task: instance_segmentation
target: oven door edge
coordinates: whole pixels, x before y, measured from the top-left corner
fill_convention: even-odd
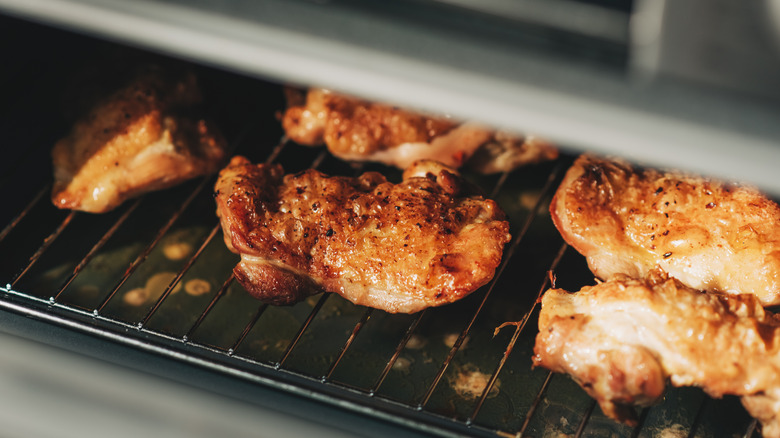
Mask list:
[[[0,416],[4,431],[9,436],[71,437],[110,436],[120,437],[163,436],[211,437],[218,436],[308,436],[331,437],[368,436],[428,436],[422,432],[277,390],[164,357],[64,327],[8,309],[0,309],[0,387],[4,388]]]

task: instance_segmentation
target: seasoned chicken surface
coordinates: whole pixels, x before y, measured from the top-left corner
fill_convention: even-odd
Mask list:
[[[253,164],[243,157],[235,157],[220,174],[215,189],[215,197],[227,247],[242,257],[234,271],[236,278],[253,296],[271,304],[290,304],[321,291],[334,292],[355,303],[392,312],[413,313],[428,307],[453,302],[469,294],[490,280],[502,257],[503,247],[510,240],[509,227],[502,211],[494,201],[463,193],[464,183],[455,172],[429,163],[413,166],[422,176],[407,175],[401,184],[393,184],[377,172],[368,172],[356,178],[323,175],[315,169],[285,176],[280,165]]]
[[[601,279],[608,279],[620,273],[641,279],[657,266],[687,286],[698,290],[755,294],[764,306],[780,304],[780,207],[754,189],[683,174],[636,169],[621,161],[610,161],[589,156],[578,158],[563,180],[550,206],[551,215],[556,226],[566,241],[586,257],[591,271]]]
[[[58,141],[52,151],[55,178],[51,200],[59,208],[99,213],[113,209],[127,199],[147,192],[169,187],[194,177],[218,171],[224,163],[226,143],[207,122],[182,114],[201,99],[194,76],[190,75],[174,80],[167,77],[160,70],[152,69],[142,73],[126,86],[95,105],[89,113],[75,124],[68,136]]]
[[[482,173],[493,173],[511,170],[517,166],[557,158],[558,150],[548,143],[539,140],[527,141],[522,137],[514,137],[504,133],[497,133],[476,123],[458,123],[446,117],[430,117],[387,105],[369,102],[331,92],[323,89],[309,89],[304,102],[294,96],[288,99],[292,102],[282,119],[283,128],[290,139],[302,145],[315,146],[325,144],[333,155],[345,160],[381,162],[404,169],[417,160],[431,159],[439,161],[451,167],[460,167],[474,156],[473,167]]]
[[[655,274],[646,282],[619,275],[609,281],[571,293],[558,289],[548,290],[543,296],[533,360],[534,364],[558,372],[570,374],[599,404],[607,416],[636,425],[636,417],[631,405],[647,405],[661,398],[668,378],[674,386],[698,386],[712,396],[738,395],[749,413],[761,422],[765,437],[780,437],[780,317],[764,310],[753,294],[731,295],[698,292],[660,274]]]

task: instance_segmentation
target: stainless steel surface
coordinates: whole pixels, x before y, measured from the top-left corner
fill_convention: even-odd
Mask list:
[[[780,24],[772,12],[777,2],[773,0],[738,2],[726,0],[640,0],[637,6],[639,13],[635,15],[634,41],[642,50],[638,51],[634,66],[640,74],[657,76],[663,75],[709,85],[762,98],[777,100],[780,96]]]
[[[204,2],[172,0],[127,2],[116,0],[0,0],[0,10],[11,14],[133,44],[267,78],[298,83],[323,85],[386,101],[396,102],[547,136],[574,150],[584,149],[620,155],[643,163],[676,167],[754,183],[775,194],[780,193],[780,181],[775,176],[775,163],[780,162],[780,111],[776,100],[766,100],[697,82],[687,82],[664,76],[636,74],[627,66],[631,59],[646,59],[642,52],[654,46],[652,40],[624,45],[566,31],[551,25],[555,9],[532,23],[476,19],[463,10],[425,8],[419,3],[281,0]],[[683,44],[688,35],[684,33],[663,44]]]
[[[477,351],[466,347],[470,337],[486,335],[485,323],[492,328],[524,306],[495,316],[495,299],[505,300],[510,292],[495,281],[454,310],[454,306],[407,315],[390,315],[354,306],[338,297],[326,294],[288,308],[275,308],[250,300],[229,274],[234,258],[215,235],[215,217],[200,214],[214,202],[201,181],[175,191],[184,196],[169,195],[157,201],[174,201],[166,213],[149,198],[127,206],[114,217],[98,216],[94,232],[85,232],[83,221],[92,222],[91,215],[55,211],[51,218],[54,231],[45,235],[31,257],[21,254],[1,270],[9,281],[0,291],[6,296],[0,307],[94,336],[259,383],[294,394],[306,396],[353,411],[439,435],[489,435],[508,427],[495,417],[494,408],[482,409],[484,404],[495,403],[493,389],[498,389],[500,372],[516,373],[516,369],[502,367],[507,355],[499,352],[513,350],[517,336],[506,346],[494,343],[491,355],[463,362],[464,351]],[[546,226],[537,220],[563,167],[557,165],[548,178],[544,172],[532,178],[536,183],[507,186],[507,178],[492,178],[499,196],[518,199],[511,203],[516,237],[496,278],[500,278],[510,259],[519,264],[520,245],[533,229]],[[51,207],[45,198],[35,198],[23,209],[4,234],[10,241],[0,241],[0,248],[14,248],[13,239],[37,240],[23,235],[25,225],[35,226]],[[476,389],[481,393],[478,403],[475,395],[451,394],[456,377],[484,362],[505,358],[492,371],[491,385]],[[176,290],[192,279],[209,279],[212,291],[198,300]],[[151,281],[162,273],[168,276],[149,300],[138,304],[128,300],[144,283],[149,290]],[[166,255],[166,247],[183,243],[193,248],[188,259],[173,263]],[[312,158],[311,166],[338,164],[322,151]],[[533,303],[545,281],[540,274],[540,285],[528,285],[534,293],[521,299]],[[268,160],[297,146],[283,142],[269,155]],[[536,205],[518,205],[519,197],[526,189]],[[89,249],[81,259],[71,259],[83,251],[74,248],[73,239],[83,239],[81,246]],[[160,224],[159,228],[143,229],[139,215]],[[129,247],[116,246],[115,240],[123,241],[122,235],[134,236]],[[441,316],[461,321],[454,325],[433,323]],[[300,154],[292,150],[297,159],[291,163],[307,167]],[[454,411],[446,405],[452,400],[463,405]],[[534,266],[542,274],[550,266]],[[428,357],[425,364],[410,363]],[[503,392],[514,385],[505,381]],[[149,241],[132,241],[146,235]],[[399,341],[387,341],[402,334]],[[367,352],[366,341],[374,345]],[[340,332],[351,325],[350,333]]]
[[[549,285],[551,270],[557,274],[557,286],[575,289],[592,281],[582,259],[561,242],[545,211],[568,157],[560,163],[480,181],[486,189],[491,188],[510,215],[514,238],[494,281],[456,304],[401,316],[358,307],[334,295],[320,295],[290,307],[267,306],[250,299],[229,273],[236,260],[213,231],[214,217],[202,213],[214,205],[210,195],[197,183],[146,197],[109,215],[58,212],[44,199],[32,200],[33,207],[3,235],[0,251],[12,257],[0,268],[0,274],[14,283],[0,288],[0,329],[202,388],[241,399],[225,389],[224,378],[243,382],[241,393],[276,391],[302,399],[276,404],[272,395],[261,396],[271,412],[248,405],[236,409],[231,401],[219,405],[230,410],[227,424],[209,421],[211,413],[193,420],[183,413],[209,405],[215,395],[168,388],[168,384],[129,379],[131,385],[153,400],[128,416],[149,422],[148,407],[161,416],[161,421],[138,427],[174,432],[206,420],[205,434],[239,422],[226,432],[239,436],[256,425],[255,417],[269,415],[274,420],[258,433],[279,432],[287,421],[302,423],[288,430],[292,436],[307,436],[311,428],[340,428],[356,433],[354,422],[371,420],[391,436],[400,427],[415,433],[442,436],[544,436],[561,433],[576,436],[631,436],[672,432],[712,438],[724,431],[752,437],[756,427],[734,399],[713,402],[696,389],[671,389],[662,404],[642,411],[642,423],[635,429],[617,424],[602,415],[593,401],[567,377],[529,366],[539,296]],[[62,377],[74,408],[106,396],[101,421],[120,426],[129,419],[119,411],[145,398],[120,384],[104,391],[105,378],[126,379],[121,371],[73,367],[42,352],[33,369],[35,382],[49,391],[62,387]],[[332,170],[342,164],[323,153],[303,154],[284,142],[268,158],[280,155],[284,164],[300,163],[303,156]],[[354,415],[334,424],[326,422],[312,403]],[[29,416],[36,396],[23,387],[12,389],[22,394],[15,408]],[[205,295],[191,295],[181,289],[194,279],[206,279],[211,286]],[[215,374],[205,378],[164,370],[174,364]],[[184,259],[171,260],[165,248],[186,244],[192,249]],[[51,328],[17,328],[9,313]],[[128,300],[143,284],[152,295],[144,301]],[[118,358],[100,342],[130,348]],[[11,254],[19,240],[35,244],[27,252]],[[79,423],[71,427],[70,419],[56,420],[70,433],[84,430]],[[170,418],[162,404],[173,406]],[[516,325],[494,330],[512,320]],[[161,226],[141,226],[150,221]]]
[[[271,407],[264,407],[177,382],[169,378],[156,377],[121,366],[0,332],[0,386],[3,392],[0,416],[4,437],[75,438],[103,437],[134,438],[143,436],[190,437],[273,437],[286,436],[349,437],[366,436],[332,424],[319,422],[311,416],[291,414]]]
[[[0,331],[28,337],[241,400],[256,399],[228,417],[239,423],[244,415],[269,415],[281,425],[302,416],[328,431],[331,426],[370,436],[424,434],[439,436],[545,436],[559,434],[586,436],[657,434],[675,431],[708,438],[723,432],[753,435],[754,425],[734,399],[710,401],[698,390],[670,390],[663,404],[643,411],[643,421],[635,430],[605,418],[591,399],[567,377],[530,366],[539,295],[549,286],[551,270],[556,272],[557,286],[575,289],[593,280],[582,258],[564,245],[546,213],[549,199],[572,157],[506,174],[487,177],[467,174],[502,205],[509,215],[513,236],[495,280],[458,303],[409,315],[394,315],[353,305],[336,295],[318,295],[288,308],[264,305],[249,297],[230,273],[238,258],[224,247],[215,216],[210,177],[128,202],[112,213],[97,215],[56,210],[45,196],[28,196],[48,187],[49,174],[27,187],[12,183],[36,172],[50,144],[33,140],[29,154],[7,169],[10,178],[0,188],[11,211],[0,240],[0,285]],[[230,129],[226,133],[239,152],[257,161],[278,161],[290,170],[312,167],[347,176],[371,168],[398,179],[397,171],[379,166],[352,167],[325,153],[286,142],[268,143],[267,126],[249,112],[221,113],[226,122],[240,114],[247,129]],[[191,424],[176,408],[204,403],[201,399],[177,404],[177,397],[200,397],[186,390],[169,392],[164,403],[174,405],[171,428]],[[112,407],[140,402],[132,391],[106,403],[105,421],[120,425],[126,419]],[[256,101],[252,83],[236,83],[236,76],[219,74],[215,77],[251,101]],[[40,385],[54,385],[62,375],[70,381],[90,380],[91,368],[72,378],[54,370]],[[187,288],[191,281],[208,283],[207,293],[200,295]],[[40,374],[48,374],[47,365],[59,363],[53,359],[41,359]],[[35,331],[19,325],[10,315],[39,326]],[[150,397],[155,398],[154,384],[137,384]],[[84,428],[61,419],[63,428],[78,431]],[[90,404],[95,396],[87,392],[76,402]],[[130,417],[148,419],[143,408]],[[519,324],[494,331],[504,323],[515,321]],[[188,372],[170,371],[171,366],[187,367]],[[117,346],[125,348],[120,356],[112,353]],[[114,397],[114,392],[99,392],[99,396]],[[153,411],[166,415],[157,403]],[[256,403],[272,412],[252,408]],[[184,247],[184,259],[175,254]],[[150,294],[139,299],[139,290]]]
[[[479,13],[485,13],[510,19],[523,23],[534,23],[573,33],[624,44],[628,44],[628,11],[612,9],[602,5],[587,3],[571,0],[482,0],[478,2],[467,0],[428,0],[435,2],[456,6]]]
[[[104,216],[58,211],[47,200],[51,171],[47,165],[50,143],[67,129],[56,110],[62,69],[79,65],[68,49],[71,37],[53,32],[61,47],[19,52],[14,72],[0,72],[20,81],[5,81],[0,89],[17,98],[0,101],[4,131],[18,148],[2,150],[8,159],[0,162],[0,188],[6,207],[0,214],[0,286],[0,329],[118,363],[242,401],[260,398],[228,418],[238,422],[270,404],[273,420],[296,422],[299,408],[313,423],[302,422],[301,434],[312,435],[310,427],[342,427],[353,433],[390,436],[404,432],[445,436],[544,436],[562,434],[578,436],[686,434],[690,436],[755,435],[756,427],[735,399],[711,400],[696,389],[671,389],[662,404],[643,410],[640,424],[635,430],[606,419],[592,400],[567,377],[530,368],[538,297],[549,283],[548,270],[556,270],[559,286],[574,290],[593,280],[581,257],[565,247],[546,214],[547,202],[571,157],[500,176],[468,175],[508,211],[514,238],[495,281],[459,303],[410,315],[391,315],[354,306],[337,296],[321,295],[291,307],[266,306],[248,298],[229,273],[237,258],[223,247],[209,189],[214,179],[203,179],[133,201]],[[320,151],[277,141],[279,126],[273,115],[280,86],[193,64],[207,78],[217,102],[211,108],[237,150],[256,161],[279,161],[290,171],[313,167],[346,175],[375,168],[397,179],[397,171],[379,166],[352,167]],[[199,11],[161,1],[139,16],[129,4],[75,2],[56,19],[61,2],[44,2],[51,10],[32,14],[64,24],[80,13],[92,12],[98,15],[78,18],[81,31],[110,27],[98,33],[215,63],[219,46],[206,48],[216,53],[191,53],[215,34],[193,32],[195,26],[217,24],[216,29],[253,37],[256,25],[229,27],[217,11],[212,22]],[[303,60],[297,44],[313,35],[272,28],[267,37],[283,32],[299,39],[290,55],[298,67],[322,67],[324,76],[353,68],[357,82],[377,78],[382,85],[395,81],[386,71],[366,74],[365,58],[343,65],[322,59],[322,53]],[[226,59],[225,66],[265,77],[280,78],[292,66],[267,67],[279,58],[270,57],[251,68],[240,68]],[[444,93],[464,71],[454,67],[451,84],[432,88],[443,100],[432,107],[458,102],[464,95]],[[425,88],[419,84],[434,78],[415,77],[407,84],[402,73],[395,85],[404,84],[403,99]],[[192,280],[206,280],[211,287],[205,295],[188,294],[181,286]],[[164,249],[183,243],[191,250],[184,259],[169,258]],[[743,153],[744,162],[768,166],[751,146]],[[600,99],[582,99],[580,111],[601,112]],[[201,396],[186,389],[172,391],[169,403],[178,406],[175,399]],[[285,42],[258,40],[259,46],[248,45],[243,55]],[[46,376],[49,363],[57,363],[41,352],[39,374]],[[396,55],[366,50],[370,60],[385,60]],[[124,419],[112,412],[100,418],[120,427]],[[76,42],[91,54],[96,40],[87,37]],[[280,5],[263,18],[272,22],[287,8]],[[155,292],[140,303],[132,297],[139,289]],[[686,93],[654,97],[686,103]],[[290,2],[291,8],[318,8],[318,4]],[[313,79],[311,71],[295,71],[297,80]],[[173,432],[189,417],[173,415]],[[476,389],[458,385],[472,376],[477,379]],[[485,89],[507,83],[510,94],[518,82],[491,82]],[[688,158],[688,149],[675,151],[674,161]],[[236,49],[236,40],[228,38],[224,54]],[[335,44],[326,38],[306,50]],[[494,330],[507,321],[519,321],[518,326]],[[174,365],[186,366],[188,372],[165,371]],[[34,410],[35,396],[30,405],[19,404],[20,411]],[[139,399],[131,393],[125,402],[134,405]],[[438,58],[433,65],[443,70],[447,64]],[[201,406],[201,400],[188,400],[183,405]],[[157,22],[150,12],[160,12],[164,22]],[[401,64],[420,62],[401,56]],[[571,72],[569,79],[590,80]],[[115,346],[126,348],[115,359]],[[14,88],[34,91],[14,95]],[[332,55],[349,57],[340,48]],[[88,378],[89,369],[75,379]],[[275,406],[286,414],[273,415]],[[176,40],[186,34],[195,40]]]

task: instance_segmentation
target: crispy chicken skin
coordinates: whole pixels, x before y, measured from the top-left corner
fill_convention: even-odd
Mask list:
[[[488,128],[475,123],[458,123],[446,117],[431,117],[387,105],[365,101],[335,93],[328,90],[312,88],[303,100],[293,90],[288,90],[289,107],[282,117],[282,125],[289,138],[302,145],[315,146],[325,144],[333,155],[346,160],[379,162],[405,169],[417,160],[434,159],[456,169],[468,162],[473,164],[473,168],[483,173],[494,173],[508,171],[522,164],[528,164],[556,158],[558,150],[548,143],[540,141],[528,141],[523,137],[515,137],[502,133],[495,133]]]
[[[85,117],[76,122],[68,136],[58,141],[52,151],[55,178],[51,200],[59,208],[98,213],[109,211],[127,199],[151,191],[166,188],[194,177],[218,171],[224,163],[226,143],[207,122],[181,114],[201,99],[194,76],[190,75],[173,80],[157,69],[149,69],[140,74],[126,86],[95,105]]]
[[[216,203],[227,247],[242,257],[234,272],[237,279],[254,297],[271,304],[291,304],[319,291],[335,292],[355,303],[395,313],[409,313],[455,301],[469,294],[490,280],[501,260],[504,246],[510,239],[508,223],[496,202],[475,195],[467,196],[461,193],[465,186],[456,172],[429,164],[416,165],[413,172],[423,172],[425,176],[408,176],[399,184],[390,183],[380,173],[368,172],[356,178],[325,175],[313,169],[285,176],[280,165],[253,164],[239,155],[221,172],[215,187]]]
[[[780,207],[754,189],[688,175],[636,169],[621,161],[611,161],[588,156],[578,158],[563,180],[550,206],[551,215],[556,226],[566,241],[586,257],[591,271],[600,279],[608,279],[620,273],[641,279],[657,266],[687,286],[698,290],[755,294],[764,306],[780,304]]]
[[[559,289],[548,290],[543,296],[533,360],[534,365],[569,374],[598,402],[606,416],[635,425],[636,419],[632,406],[651,404],[662,396],[668,378],[674,386],[698,386],[712,396],[735,395],[740,397],[748,412],[762,423],[764,436],[780,437],[780,318],[764,309],[756,298],[751,294],[732,295],[698,292],[666,277],[659,271],[645,281],[620,276],[574,293]]]

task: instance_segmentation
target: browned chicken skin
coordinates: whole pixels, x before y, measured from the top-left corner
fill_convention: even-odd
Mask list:
[[[234,271],[237,279],[255,297],[272,304],[291,304],[311,294],[325,291],[338,293],[352,302],[392,312],[413,313],[428,307],[453,302],[469,294],[490,280],[502,257],[503,248],[510,238],[503,212],[493,200],[462,194],[462,180],[454,171],[435,166],[415,166],[415,172],[424,172],[425,176],[408,176],[400,184],[389,183],[380,173],[368,172],[357,178],[328,176],[314,170],[284,176],[280,165],[253,164],[243,157],[235,157],[221,173],[215,188],[217,207],[227,247],[242,256]]]
[[[317,88],[308,91],[304,100],[290,91],[291,104],[282,119],[282,125],[289,138],[302,145],[315,146],[325,144],[333,155],[346,160],[380,162],[404,169],[417,160],[432,159],[457,168],[467,163],[481,173],[494,173],[512,170],[518,166],[557,158],[559,152],[551,144],[531,137],[526,138],[499,133],[475,123],[459,123],[449,118],[427,116],[387,105],[365,101]]]
[[[780,437],[780,317],[764,310],[753,294],[732,295],[700,293],[656,272],[646,282],[619,275],[609,281],[571,293],[558,289],[548,290],[543,297],[533,361],[535,365],[571,375],[600,405],[605,414],[614,419],[636,425],[632,405],[646,405],[661,399],[668,378],[674,386],[698,386],[712,396],[735,395],[740,397],[748,412],[762,423],[764,437]]]
[[[780,207],[754,189],[688,175],[636,169],[621,161],[611,161],[583,155],[574,163],[561,184],[550,206],[552,218],[565,240],[586,257],[593,273],[601,279],[608,279],[620,273],[641,279],[657,267],[688,286],[698,290],[755,294],[764,306],[780,304]]]
[[[217,172],[224,162],[226,142],[204,121],[179,114],[199,101],[201,97],[192,74],[172,81],[155,68],[141,74],[126,86],[95,105],[89,113],[75,124],[69,135],[56,143],[52,151],[55,178],[52,194],[52,201],[56,207],[98,213],[110,210],[129,198],[151,191],[169,187],[196,176]]]
[[[458,123],[446,118],[437,118],[427,117],[387,105],[366,102],[322,89],[310,89],[304,106],[294,106],[288,109],[283,118],[283,127],[292,140],[305,145],[319,145],[326,142],[334,153],[347,154],[369,154],[398,144],[410,142],[427,142],[454,129]]]

